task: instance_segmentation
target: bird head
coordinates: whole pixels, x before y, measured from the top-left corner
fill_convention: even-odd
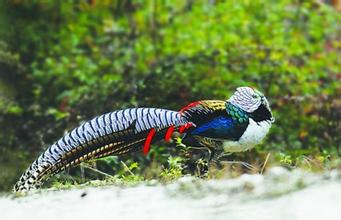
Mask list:
[[[272,124],[275,120],[272,114],[270,106],[268,101],[264,95],[264,94],[257,90],[253,88],[249,87],[238,87],[235,92],[227,101],[232,104],[236,106],[249,113],[255,120],[256,121],[257,121],[269,120]]]

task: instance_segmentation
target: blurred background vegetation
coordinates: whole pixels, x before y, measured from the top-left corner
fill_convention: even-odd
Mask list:
[[[250,152],[234,156],[253,163],[263,160],[267,152],[273,152],[272,161],[294,167],[300,160],[322,164],[340,156],[341,77],[340,64],[340,4],[337,0],[335,6],[316,0],[228,0],[120,0],[67,0],[63,1],[45,0],[3,0],[0,5],[0,190],[10,190],[12,185],[33,159],[68,130],[95,116],[110,111],[135,106],[150,106],[177,110],[191,101],[203,99],[227,99],[238,86],[253,86],[264,92],[270,101],[277,121],[265,143]],[[144,174],[146,167],[154,167],[158,170],[167,165],[176,167],[179,161],[169,156],[178,154],[173,144],[162,143],[154,147],[146,158],[139,154],[126,156],[124,160],[136,174]],[[97,168],[107,173],[124,175],[126,167],[121,164],[117,158],[113,157],[96,162]],[[69,171],[84,174],[82,167]],[[85,174],[90,178],[96,174]]]

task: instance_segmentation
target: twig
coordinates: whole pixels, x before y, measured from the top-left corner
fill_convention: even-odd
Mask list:
[[[106,173],[92,167],[85,164],[83,164],[84,167],[91,170],[101,174],[108,177],[112,178],[114,177]]]
[[[120,161],[129,173],[133,176],[135,176],[135,175],[123,161]]]
[[[263,173],[268,161],[271,154],[272,153],[268,153],[265,159],[263,166],[262,166],[260,174],[264,174]]]

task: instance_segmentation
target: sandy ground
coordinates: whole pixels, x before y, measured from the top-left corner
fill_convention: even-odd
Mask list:
[[[334,171],[322,174],[314,174],[297,171],[290,172],[277,166],[263,176],[259,175],[243,175],[235,179],[213,180],[202,180],[189,177],[185,177],[174,183],[167,185],[162,185],[152,181],[133,187],[108,186],[104,187],[90,187],[79,189],[37,192],[24,197],[15,198],[11,195],[0,197],[0,220],[6,220],[33,219],[37,220],[42,219],[46,220],[59,219],[127,219],[149,220],[158,219],[193,219],[197,220],[206,219],[218,220],[222,219],[235,220],[233,219],[272,220],[280,219],[287,220],[319,220],[323,219],[334,220],[341,220],[341,171]]]

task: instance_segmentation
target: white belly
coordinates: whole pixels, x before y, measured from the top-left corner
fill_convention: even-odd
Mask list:
[[[248,150],[252,148],[261,142],[269,131],[269,130],[271,126],[271,122],[270,121],[266,121],[258,122],[258,125],[253,119],[249,118],[249,124],[243,135],[240,137],[239,141],[224,141],[223,143],[223,147],[225,152],[239,152]]]

